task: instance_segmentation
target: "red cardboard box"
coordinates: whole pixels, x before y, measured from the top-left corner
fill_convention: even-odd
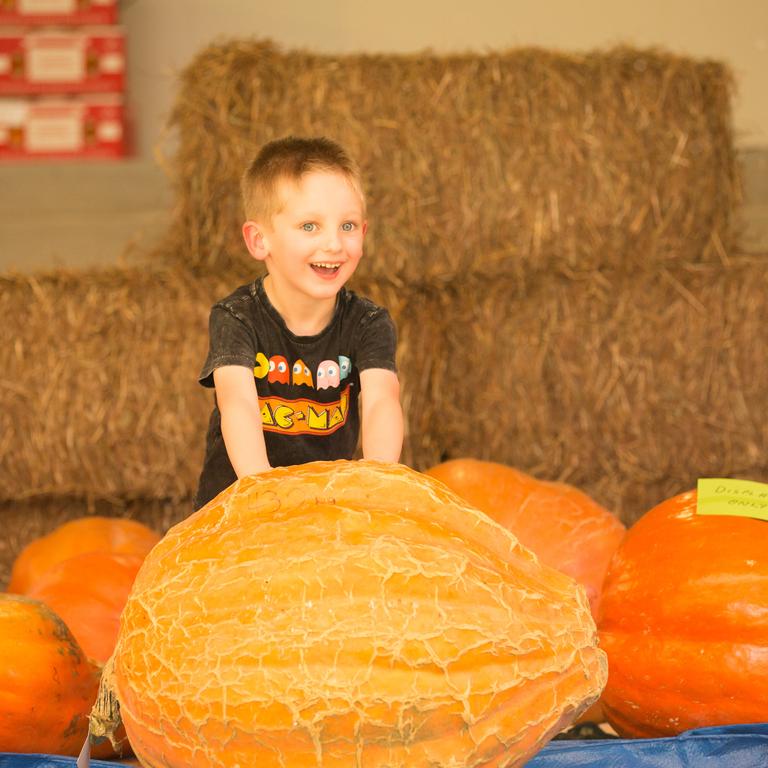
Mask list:
[[[108,25],[117,23],[117,0],[0,0],[0,25]]]
[[[125,76],[125,44],[123,32],[117,27],[94,27],[85,29],[68,31],[45,30],[28,32],[16,29],[0,30],[0,95],[24,95],[62,93],[123,92]]]
[[[125,109],[121,97],[112,95],[67,98],[49,97],[26,99],[0,99],[0,160],[25,160],[59,158],[112,158],[125,156],[127,151]]]

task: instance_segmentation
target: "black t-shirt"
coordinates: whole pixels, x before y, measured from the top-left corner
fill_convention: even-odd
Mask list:
[[[359,431],[358,401],[361,371],[375,367],[395,371],[396,333],[388,311],[344,288],[339,292],[333,318],[324,330],[314,336],[297,336],[290,331],[264,291],[262,278],[241,287],[212,307],[209,323],[209,352],[199,377],[202,386],[214,387],[213,371],[221,366],[240,365],[253,369],[260,407],[267,452],[271,466],[286,466],[318,460],[352,459],[356,450]],[[206,451],[195,504],[199,508],[236,480],[236,475],[227,454],[222,435],[220,413],[214,397],[214,407],[210,418],[206,441]]]

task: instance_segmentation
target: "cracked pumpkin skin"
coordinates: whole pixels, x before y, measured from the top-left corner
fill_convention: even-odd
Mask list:
[[[584,590],[568,577],[542,565],[512,535],[436,481],[397,464],[338,461],[311,463],[241,479],[188,519],[171,529],[145,560],[123,614],[117,648],[101,685],[115,693],[132,747],[144,766],[299,768],[520,766],[598,697],[606,681],[606,655],[596,647],[596,634]]]

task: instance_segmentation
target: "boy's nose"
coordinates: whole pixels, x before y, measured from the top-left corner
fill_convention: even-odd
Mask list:
[[[324,249],[325,251],[333,253],[337,252],[341,249],[341,245],[338,236],[334,236],[329,239]]]

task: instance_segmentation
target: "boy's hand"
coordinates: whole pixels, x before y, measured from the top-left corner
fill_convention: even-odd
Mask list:
[[[361,410],[363,458],[374,459],[395,463],[399,461],[402,448],[404,427],[402,409],[399,398],[400,388],[399,381],[396,373],[385,369],[367,369],[360,373],[361,389]]]
[[[215,369],[213,375],[218,406],[221,414],[221,429],[228,456],[238,478],[266,471],[271,468],[267,455],[261,419],[260,407],[252,370],[243,366],[231,365]]]

